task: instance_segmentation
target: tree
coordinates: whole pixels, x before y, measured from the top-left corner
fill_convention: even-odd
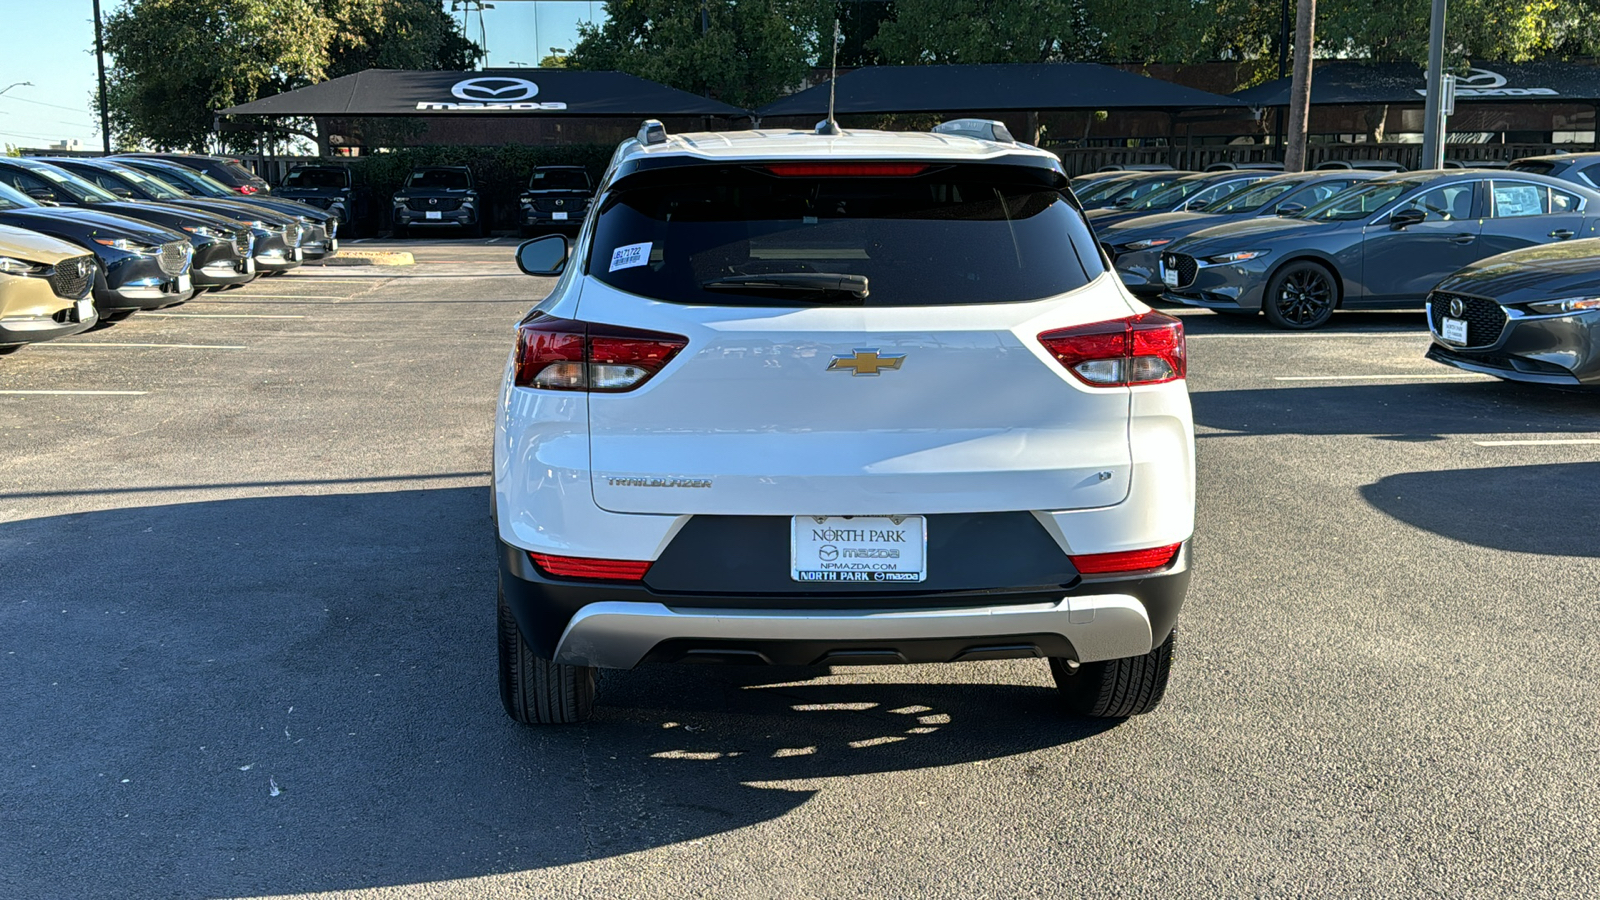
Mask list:
[[[579,25],[580,39],[567,59],[572,68],[622,71],[745,108],[757,107],[803,84],[828,35],[832,33],[833,3],[823,0],[611,0],[606,5],[608,19],[601,25]]]
[[[164,149],[206,150],[217,144],[231,149],[249,149],[265,141],[279,143],[292,135],[313,136],[305,123],[241,123],[217,136],[213,132],[214,111],[375,66],[429,69],[468,69],[480,54],[479,47],[463,38],[439,3],[428,0],[130,0],[107,17],[104,44],[112,62],[107,75],[113,134],[121,147],[146,143]]]

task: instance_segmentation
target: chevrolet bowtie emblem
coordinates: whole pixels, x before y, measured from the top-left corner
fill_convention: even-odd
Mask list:
[[[881,356],[875,349],[858,349],[848,355],[835,355],[829,363],[828,370],[850,370],[855,376],[868,375],[877,376],[883,369],[898,370],[906,356],[902,355]]]

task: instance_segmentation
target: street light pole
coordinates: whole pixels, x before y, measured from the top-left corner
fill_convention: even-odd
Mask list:
[[[1429,57],[1425,111],[1425,131],[1423,152],[1420,169],[1442,169],[1445,139],[1444,128],[1445,120],[1443,100],[1444,38],[1446,7],[1446,0],[1432,0]]]
[[[100,0],[93,0],[93,10],[95,21],[95,41],[98,71],[98,79],[99,91],[98,95],[103,149],[108,156],[111,152],[111,146],[109,130],[109,118],[103,43],[103,33]]]

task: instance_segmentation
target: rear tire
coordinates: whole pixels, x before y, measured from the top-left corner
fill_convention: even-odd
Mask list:
[[[1054,657],[1050,661],[1051,669],[1067,710],[1073,715],[1101,718],[1124,718],[1151,712],[1161,703],[1168,683],[1175,639],[1175,630],[1162,644],[1143,656],[1080,664]]]
[[[497,597],[500,694],[505,711],[513,720],[529,725],[585,723],[592,715],[597,681],[596,668],[557,663],[534,655],[523,638],[516,620],[501,591]]]
[[[1339,295],[1336,275],[1325,266],[1316,262],[1303,260],[1285,265],[1272,276],[1263,295],[1262,310],[1268,320],[1277,327],[1293,330],[1310,330],[1324,325],[1330,320],[1337,305]]]

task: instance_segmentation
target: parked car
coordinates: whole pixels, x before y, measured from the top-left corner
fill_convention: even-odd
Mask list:
[[[468,167],[430,166],[416,169],[408,176],[403,188],[393,196],[394,237],[405,238],[413,227],[454,229],[478,236],[485,234],[484,214],[475,178]]]
[[[1296,214],[1327,199],[1355,183],[1375,177],[1377,173],[1345,172],[1309,172],[1269,176],[1227,197],[1198,209],[1143,216],[1105,226],[1096,225],[1096,233],[1125,285],[1139,295],[1158,295],[1165,289],[1160,272],[1160,257],[1164,249],[1178,239],[1219,224],[1252,218]]]
[[[1111,206],[1089,211],[1087,215],[1090,222],[1097,230],[1120,223],[1156,214],[1193,210],[1199,211],[1269,176],[1269,170],[1224,170],[1182,176],[1158,191],[1152,192],[1139,199],[1120,198]]]
[[[190,271],[192,247],[184,234],[141,221],[88,208],[46,207],[6,183],[0,183],[0,224],[31,230],[83,247],[97,257],[93,295],[99,318],[106,322],[116,322],[140,310],[170,307],[189,300],[194,292]]]
[[[1377,159],[1373,160],[1328,160],[1318,164],[1315,170],[1354,170],[1374,172],[1404,172],[1408,169],[1398,161],[1390,160]]]
[[[1488,374],[1507,380],[1566,386],[1600,387],[1600,239],[1583,239],[1522,249],[1482,259],[1446,277],[1428,296],[1427,313],[1433,340],[1426,357],[1463,370]]]
[[[1510,162],[1507,167],[1510,171],[1523,172],[1557,178],[1591,188],[1600,188],[1600,152],[1586,152],[1521,158]]]
[[[277,198],[297,200],[322,209],[337,216],[340,225],[339,230],[347,239],[361,233],[374,233],[377,229],[377,210],[370,188],[357,182],[354,170],[347,166],[325,165],[304,165],[292,168],[273,194]]]
[[[1113,206],[1119,201],[1132,202],[1168,186],[1181,177],[1195,173],[1177,170],[1152,172],[1123,172],[1120,177],[1093,184],[1083,191],[1073,191],[1085,211]]]
[[[30,196],[43,202],[66,206],[93,208],[134,218],[187,234],[194,251],[192,271],[196,288],[217,288],[248,283],[257,277],[253,256],[254,238],[249,222],[194,206],[178,191],[157,189],[147,177],[100,159],[66,160],[31,158],[22,161],[0,160],[0,179],[7,179],[7,168],[28,165],[28,171],[21,173],[26,184],[49,184],[49,188],[29,192]]]
[[[234,158],[199,154],[147,152],[119,154],[124,157],[159,160],[185,167],[204,174],[227,187],[231,193],[249,197],[271,194],[270,184],[244,166],[241,160]]]
[[[0,224],[0,355],[10,354],[29,344],[72,335],[91,328],[97,321],[97,313],[90,297],[97,269],[95,257],[79,246],[37,232]]]
[[[1600,207],[1600,193],[1566,182],[1527,173],[1498,174],[1477,170],[1438,170],[1381,176],[1347,190],[1298,216],[1225,224],[1205,229],[1173,243],[1161,257],[1166,299],[1194,306],[1249,313],[1261,310],[1275,326],[1294,329],[1315,328],[1328,322],[1336,308],[1420,308],[1431,289],[1446,275],[1477,260],[1513,249],[1592,234]]]
[[[160,160],[118,156],[110,160],[160,179],[168,187],[187,193],[193,199],[219,203],[230,209],[246,211],[269,226],[268,230],[278,232],[264,239],[258,234],[257,261],[264,274],[277,274],[300,265],[302,261],[320,259],[338,252],[338,217],[329,212],[296,200],[258,194],[244,198],[204,173]]]
[[[1281,162],[1242,162],[1220,161],[1209,164],[1204,168],[1204,172],[1246,171],[1281,172],[1285,169]]]
[[[526,273],[561,278],[518,328],[497,412],[493,501],[498,530],[500,687],[507,714],[528,724],[580,721],[592,711],[596,669],[681,661],[816,665],[1047,657],[1069,711],[1116,718],[1154,709],[1169,675],[1173,624],[1188,586],[1194,469],[1182,323],[1135,302],[1109,275],[1056,157],[1026,145],[892,133],[731,132],[675,138],[649,123],[618,151],[575,249],[561,233],[524,242],[516,257]]]
[[[528,189],[522,193],[519,206],[520,229],[523,236],[528,236],[538,231],[554,229],[577,229],[584,221],[594,193],[593,184],[586,169],[581,166],[546,166],[536,168],[530,178]]]

